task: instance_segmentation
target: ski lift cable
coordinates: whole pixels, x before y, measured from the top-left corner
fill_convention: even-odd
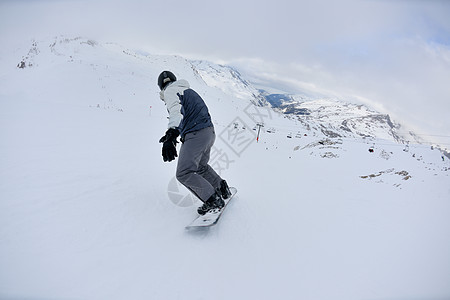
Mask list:
[[[309,134],[311,132],[305,128],[301,128],[288,126],[278,125],[265,124],[265,131],[272,129],[277,133],[288,134],[292,134],[300,132]],[[407,143],[412,143],[416,145],[423,145],[427,147],[430,146],[450,146],[450,143],[442,143],[426,141],[421,142],[410,140],[403,140]],[[446,137],[450,137],[450,136],[443,135],[421,134],[415,134],[414,135],[419,136],[423,136]],[[215,124],[220,127],[225,128],[225,127],[234,126],[234,123],[226,125],[220,124]],[[378,145],[393,145],[402,147],[406,144],[385,144],[375,143]],[[354,140],[348,140],[354,142],[358,142],[358,139]],[[368,142],[362,141],[360,143],[366,143]],[[343,137],[344,140],[347,137]]]

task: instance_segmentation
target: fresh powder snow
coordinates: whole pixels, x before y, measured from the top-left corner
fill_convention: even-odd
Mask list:
[[[307,115],[283,114],[283,108],[272,108],[252,85],[232,70],[206,62],[193,62],[178,56],[147,55],[113,43],[101,43],[83,38],[58,37],[32,41],[24,41],[23,45],[2,45],[0,69],[0,299],[109,299],[316,299],[450,299],[450,160],[437,148],[425,143],[412,142],[411,137],[398,135],[396,123],[368,108],[330,99],[312,99],[298,104],[297,108],[309,110]],[[216,143],[211,154],[211,165],[239,192],[227,208],[218,225],[205,230],[184,230],[195,217],[199,202],[174,179],[176,163],[163,163],[159,141],[167,127],[167,111],[158,94],[157,75],[166,68],[187,81],[207,102],[216,130]],[[257,143],[257,125],[262,129]]]

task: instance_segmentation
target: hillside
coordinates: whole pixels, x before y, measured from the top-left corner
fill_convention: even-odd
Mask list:
[[[309,114],[289,116],[272,109],[250,83],[228,69],[206,62],[193,62],[180,57],[145,54],[113,43],[101,43],[87,39],[57,37],[2,49],[0,71],[0,299],[332,299],[450,299],[450,219],[449,160],[436,148],[416,143],[403,144],[396,122],[367,108],[332,99],[322,99],[301,103]],[[217,226],[205,231],[188,231],[183,228],[195,217],[199,202],[174,180],[176,163],[163,163],[159,141],[167,127],[167,111],[159,98],[156,78],[163,69],[171,70],[180,78],[186,78],[207,103],[214,121],[217,137],[211,159],[212,166],[239,191]],[[255,125],[265,123],[257,143]],[[369,120],[371,114],[380,117]]]

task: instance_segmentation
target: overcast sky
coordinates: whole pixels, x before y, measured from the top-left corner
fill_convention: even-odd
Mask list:
[[[318,0],[314,1],[296,0],[218,0],[163,1],[143,0],[0,0],[0,41],[37,38],[61,34],[78,36],[121,43],[126,46],[163,54],[178,54],[188,58],[209,60],[239,67],[248,76],[257,75],[259,80],[269,82],[290,92],[298,92],[304,89],[358,100],[384,112],[389,112],[396,120],[413,127],[419,133],[450,136],[450,0]],[[440,141],[450,145],[450,137]]]

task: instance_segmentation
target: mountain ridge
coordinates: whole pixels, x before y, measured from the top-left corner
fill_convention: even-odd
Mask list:
[[[328,138],[350,137],[368,139],[386,139],[402,144],[416,143],[426,144],[439,149],[446,157],[450,157],[450,153],[443,147],[425,140],[409,130],[405,130],[400,124],[391,119],[390,114],[383,114],[369,108],[362,104],[355,104],[331,97],[327,98],[320,96],[313,97],[299,94],[272,94],[261,88],[257,88],[249,81],[244,78],[236,68],[217,64],[202,60],[187,60],[180,56],[168,56],[154,55],[138,50],[131,50],[115,43],[100,43],[91,39],[80,37],[71,38],[60,36],[41,41],[33,40],[27,54],[23,55],[17,64],[17,68],[27,68],[39,66],[39,56],[42,50],[37,44],[42,44],[50,49],[50,53],[57,57],[65,57],[68,62],[74,62],[77,52],[87,48],[104,47],[112,51],[117,51],[136,59],[161,61],[174,58],[193,72],[195,78],[201,81],[206,85],[217,88],[229,96],[241,99],[249,100],[256,105],[262,107],[269,107],[295,121],[302,126],[299,130],[307,130],[316,135],[321,134]]]
[[[285,114],[259,102],[259,90],[241,82],[239,76],[209,63],[199,66],[179,56],[150,55],[114,44],[60,37],[26,43],[24,48],[2,49],[0,80],[0,299],[83,299],[87,300],[206,299],[272,299],[351,300],[372,299],[449,298],[450,240],[448,212],[450,208],[448,184],[450,165],[437,150],[423,144],[400,144],[389,133],[391,120],[382,115],[378,121],[356,120],[350,118],[374,115],[363,106],[359,107],[322,98],[299,103],[310,115]],[[239,191],[221,218],[220,224],[206,231],[188,232],[183,228],[193,220],[200,201],[176,181],[176,163],[163,163],[159,139],[167,129],[167,110],[159,95],[157,76],[164,69],[173,70],[179,78],[184,78],[205,99],[214,123],[216,140],[210,156],[210,166]],[[23,58],[26,68],[17,68]],[[380,125],[366,128],[372,122]],[[358,133],[376,136],[364,137]]]

